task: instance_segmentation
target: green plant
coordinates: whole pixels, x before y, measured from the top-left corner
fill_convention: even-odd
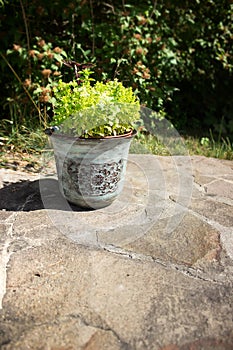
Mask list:
[[[89,69],[85,69],[79,72],[79,79],[71,81],[67,83],[60,80],[53,90],[53,96],[50,100],[54,107],[54,114],[53,123],[57,125],[63,124],[63,132],[70,133],[87,138],[99,138],[109,136],[121,135],[131,131],[134,127],[134,123],[139,119],[139,102],[131,87],[124,87],[122,83],[116,79],[104,82],[102,81],[96,81],[89,76],[93,73]]]

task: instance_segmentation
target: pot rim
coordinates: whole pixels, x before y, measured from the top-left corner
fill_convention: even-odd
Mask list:
[[[131,129],[131,131],[127,133],[120,135],[113,136],[109,136],[98,138],[88,138],[71,136],[64,134],[58,134],[54,133],[49,137],[58,138],[71,140],[75,141],[92,142],[99,140],[101,141],[108,140],[114,140],[122,138],[130,138],[134,137],[137,133],[137,130],[133,129]]]

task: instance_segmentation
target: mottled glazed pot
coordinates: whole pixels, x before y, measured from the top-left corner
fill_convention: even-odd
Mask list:
[[[133,132],[129,134],[116,137],[111,137],[99,139],[87,139],[71,137],[57,134],[52,134],[51,139],[54,151],[60,191],[67,200],[72,203],[84,208],[88,208],[97,209],[105,207],[111,204],[121,192],[123,188],[125,172],[130,144],[132,139],[136,132]]]

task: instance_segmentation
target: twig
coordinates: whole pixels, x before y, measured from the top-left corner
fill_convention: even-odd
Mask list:
[[[122,0],[122,5],[124,12],[126,12],[125,1],[126,0]]]
[[[28,51],[30,51],[30,39],[28,26],[27,19],[25,11],[22,0],[20,0],[20,3],[22,11],[23,18],[25,27],[27,42]],[[31,72],[31,63],[29,58],[28,62],[29,66],[29,72]],[[31,80],[31,73],[29,73],[29,77]]]
[[[94,57],[95,53],[95,39],[94,24],[94,18],[93,5],[92,0],[90,0],[90,8],[91,12],[92,26],[92,54]]]
[[[116,14],[115,10],[113,5],[109,4],[104,2],[103,5],[104,5],[109,8],[110,8],[113,14]]]
[[[155,0],[154,3],[153,8],[151,14],[149,18],[153,18],[152,17],[155,12],[157,5],[157,0]]]
[[[72,53],[74,58],[75,56],[75,20],[76,14],[74,14],[76,13],[72,14],[72,32],[71,36],[72,40]]]

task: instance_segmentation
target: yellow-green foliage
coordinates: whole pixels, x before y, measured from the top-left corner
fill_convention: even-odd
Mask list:
[[[51,100],[54,106],[54,113],[53,124],[59,125],[63,122],[63,130],[87,137],[100,137],[123,134],[133,128],[134,124],[139,118],[139,102],[131,87],[124,87],[122,83],[116,79],[111,81],[103,82],[97,82],[90,78],[91,72],[87,69],[81,72],[81,82],[73,81],[66,83],[60,80],[54,90],[54,95]]]

